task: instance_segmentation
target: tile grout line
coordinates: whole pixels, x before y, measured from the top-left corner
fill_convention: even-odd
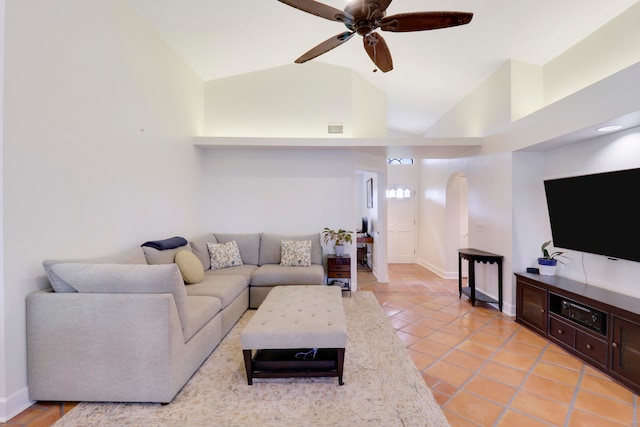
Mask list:
[[[535,359],[535,363],[526,371],[520,371],[526,373],[519,385],[515,388],[515,392],[508,401],[507,405],[503,405],[503,410],[496,422],[496,426],[504,416],[507,410],[511,410],[518,414],[547,425],[562,426],[570,425],[571,417],[581,412],[575,405],[578,394],[583,391],[581,387],[589,374],[587,370],[588,364],[582,363],[579,368],[571,367],[574,365],[568,365],[560,360],[553,359],[545,362],[542,358],[547,354],[553,356],[549,352],[555,352],[556,347],[553,342],[546,341]],[[537,418],[537,412],[530,414],[512,408],[511,405],[516,399],[519,393],[530,393],[523,389],[524,385],[534,374],[534,369],[541,363],[548,363],[556,367],[568,369],[573,371],[578,374],[577,382],[572,385],[573,391],[570,402],[561,404],[569,409],[563,424],[555,424],[558,420],[554,420],[550,422]],[[463,311],[457,307],[455,301],[459,300],[457,293],[457,285],[448,287],[444,284],[438,283],[438,289],[451,289],[447,292],[434,292],[435,286],[427,287],[424,292],[420,292],[419,285],[406,285],[406,288],[410,286],[416,291],[409,294],[404,293],[397,300],[409,303],[412,296],[417,296],[421,302],[413,303],[410,307],[417,307],[429,301],[422,299],[426,296],[429,297],[434,296],[438,299],[437,304],[441,307],[427,310],[434,312],[438,311],[449,314],[456,315],[458,319],[463,318],[473,310]],[[501,345],[497,347],[490,357],[485,357],[480,366],[472,372],[470,377],[465,380],[462,385],[454,388],[454,393],[450,396],[441,391],[442,396],[447,398],[446,404],[455,396],[457,396],[461,389],[471,381],[479,376],[479,371],[490,362],[497,352],[504,349],[507,344],[513,342],[518,330],[514,330],[513,332],[507,335],[496,334],[495,336],[506,337]],[[634,392],[631,397],[631,404],[632,408],[631,421],[633,427],[638,427],[638,418],[640,414],[637,408],[639,397]],[[463,343],[461,342],[451,347],[447,345],[448,349],[438,357],[428,356],[435,360],[428,367],[420,371],[423,373],[438,360],[443,361],[444,358],[452,352],[457,349],[468,354],[470,353],[458,347]],[[478,327],[481,329],[473,328],[473,333],[466,336],[465,340],[477,335],[480,331],[485,329],[493,322],[501,318],[494,314]],[[441,330],[457,320],[455,319],[444,323],[441,327],[435,329],[426,336],[418,339],[413,345],[422,340],[426,339],[435,332],[448,333]],[[615,422],[615,420],[611,420],[602,413],[595,412],[595,413],[588,412],[588,416],[592,416],[595,418],[603,418]],[[459,417],[466,420],[460,413],[443,408],[446,412],[452,416]],[[553,376],[548,377],[544,374],[543,378],[553,381],[558,381],[559,383],[571,385],[571,384],[564,381],[560,381]],[[619,401],[612,394],[593,393],[609,399]],[[549,400],[540,390],[533,394],[541,398]],[[392,288],[386,287],[386,294],[391,297],[394,293]],[[448,384],[448,382],[439,378],[433,377],[438,383]],[[469,393],[491,402],[495,402],[488,398],[469,392]],[[403,328],[420,320],[415,320],[410,320]],[[446,297],[455,297],[445,303]],[[523,340],[522,344],[529,344],[528,340]],[[453,366],[461,368],[458,364],[452,363]],[[461,366],[466,370],[469,366]],[[502,381],[498,380],[501,384],[507,384]],[[504,366],[513,368],[509,364]],[[446,311],[451,307],[452,311]],[[400,327],[395,331],[401,331]],[[561,354],[567,354],[565,350]],[[494,361],[496,363],[502,365],[500,362]],[[420,279],[424,281],[429,281],[426,279]],[[521,327],[519,330],[526,330]],[[517,350],[512,352],[519,353]],[[508,384],[507,385],[513,388],[514,387]],[[499,326],[497,322],[495,326]]]
[[[521,389],[527,381],[533,374],[533,372],[538,364],[542,361],[543,354],[548,350],[550,346],[550,342],[545,342],[545,344],[536,358],[535,361],[526,373],[524,378],[518,387],[516,387],[516,391],[505,407],[505,412],[507,407],[514,412],[530,418],[542,423],[552,426],[554,424],[549,424],[547,421],[533,415],[511,407],[512,403],[520,392],[526,392],[526,390]],[[522,326],[520,330],[526,330]]]
[[[565,420],[564,427],[569,427],[570,421],[573,414],[575,402],[576,402],[585,373],[586,365],[587,364],[583,363],[580,371],[580,375],[577,382],[567,415]]]
[[[451,399],[460,393],[460,391],[464,391],[472,395],[504,407],[496,422],[500,420],[506,409],[505,406],[498,402],[493,401],[470,391],[464,390],[464,386],[477,376],[479,371],[490,362],[491,362],[494,355],[503,348],[510,339],[517,333],[519,329],[513,331],[495,351],[490,356],[483,358],[485,359],[476,370],[472,371],[470,377],[459,386],[455,388],[458,389],[448,398],[446,403],[448,404]],[[461,342],[463,342],[480,333],[484,327],[496,319],[497,319],[501,316],[495,315],[485,321],[482,327],[476,329]],[[438,361],[443,359],[447,355],[457,349],[465,353],[469,353],[464,350],[458,349],[459,343],[437,358]],[[445,326],[451,325],[451,324],[467,314],[474,311],[470,310],[463,315],[452,321],[447,323]],[[454,414],[467,421],[478,424],[459,414]],[[442,409],[447,409],[444,404]],[[467,370],[465,368],[459,367],[462,369]],[[443,307],[448,307],[450,304]],[[453,364],[455,366],[459,366],[454,364]]]
[[[550,343],[546,342],[531,367],[527,372],[520,385],[516,387],[513,395],[506,404],[502,404],[467,390],[463,390],[465,385],[469,383],[474,378],[478,376],[481,369],[493,360],[493,357],[509,343],[515,336],[518,332],[525,329],[520,326],[518,329],[514,330],[490,356],[486,357],[484,361],[472,374],[465,382],[458,387],[456,391],[447,399],[447,403],[454,397],[459,394],[461,390],[479,398],[483,399],[496,404],[502,407],[502,411],[496,420],[494,426],[497,426],[509,409],[522,415],[543,423],[549,425],[546,421],[527,413],[511,408],[511,404],[528,378],[532,375],[533,370],[541,360],[544,353],[550,347]],[[493,321],[501,317],[498,315],[494,315],[489,319],[479,328],[475,329],[473,333],[468,336],[465,340],[482,332],[483,328]],[[436,359],[437,361],[442,360],[448,354],[459,347],[459,343]],[[445,326],[449,325],[463,317],[467,314],[472,312],[472,309],[463,315],[452,321],[448,322]],[[456,413],[455,415],[470,422],[474,421],[466,418],[461,415]],[[498,381],[502,384],[512,387],[508,384]],[[444,404],[442,409],[447,409]],[[428,369],[428,368],[420,372],[422,373]],[[442,307],[448,307],[450,304]],[[494,362],[502,365],[500,362]],[[464,350],[459,350],[466,353]],[[438,381],[443,383],[443,380]],[[410,323],[417,322],[417,320]],[[428,338],[428,336],[421,339]]]

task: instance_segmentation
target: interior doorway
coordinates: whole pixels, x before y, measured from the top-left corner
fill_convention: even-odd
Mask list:
[[[386,176],[383,171],[365,170],[356,170],[356,179],[355,217],[353,231],[358,230],[357,239],[352,246],[352,258],[357,261],[352,263],[352,277],[357,277],[356,284],[360,283],[360,274],[361,267],[370,279],[369,282],[374,279],[383,282],[388,280],[386,241],[387,231],[387,218],[386,199],[383,194],[386,187]]]

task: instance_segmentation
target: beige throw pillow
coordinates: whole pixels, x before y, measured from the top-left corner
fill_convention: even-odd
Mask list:
[[[191,284],[200,283],[204,278],[204,268],[201,262],[197,256],[188,250],[180,250],[175,257],[175,262],[178,266],[185,284]]]

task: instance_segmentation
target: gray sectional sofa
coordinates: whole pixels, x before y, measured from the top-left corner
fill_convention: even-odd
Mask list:
[[[73,401],[170,402],[248,308],[257,308],[275,285],[322,285],[324,281],[323,255],[319,234],[289,236],[264,233],[243,234],[211,233],[190,240],[187,244],[169,249],[158,249],[147,246],[137,247],[111,256],[93,259],[47,260],[43,263],[51,288],[32,293],[27,298],[27,356],[29,395],[32,400]],[[310,265],[299,266],[281,265],[282,241],[311,241]],[[241,265],[212,269],[209,245],[231,243],[238,248]]]

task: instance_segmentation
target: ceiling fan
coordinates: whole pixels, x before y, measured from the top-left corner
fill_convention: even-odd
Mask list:
[[[363,37],[364,49],[378,69],[386,73],[393,69],[392,57],[388,47],[383,37],[374,30],[379,29],[383,31],[400,32],[407,32],[437,29],[467,24],[471,21],[474,13],[449,11],[403,13],[386,16],[386,10],[392,0],[351,0],[342,11],[331,6],[312,0],[278,0],[283,3],[306,12],[329,20],[343,23],[349,30],[330,38],[314,47],[295,60],[296,63],[303,63],[315,58],[344,43],[357,33]]]

